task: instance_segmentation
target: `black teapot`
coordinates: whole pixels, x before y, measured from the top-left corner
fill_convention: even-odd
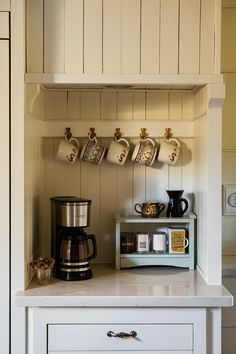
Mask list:
[[[168,190],[166,191],[170,199],[169,198],[169,202],[167,208],[166,216],[169,217],[182,217],[185,212],[187,211],[188,207],[188,202],[186,199],[182,198],[181,197],[183,193],[183,190]],[[182,204],[186,204],[185,205],[183,209]]]

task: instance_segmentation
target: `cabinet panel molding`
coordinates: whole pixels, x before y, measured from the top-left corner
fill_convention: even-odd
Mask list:
[[[0,12],[0,40],[3,39],[9,39],[9,13],[7,12]]]
[[[200,40],[200,73],[205,74],[213,73],[215,64],[215,15],[215,5],[214,1],[202,0],[201,3],[201,17]]]
[[[0,11],[10,11],[11,7],[10,0],[1,0],[0,5]]]

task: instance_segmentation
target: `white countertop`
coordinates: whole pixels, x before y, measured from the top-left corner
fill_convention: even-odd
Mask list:
[[[39,307],[102,307],[227,307],[233,305],[233,299],[230,293],[222,286],[208,286],[197,271],[168,267],[159,267],[128,269],[116,271],[112,265],[92,265],[93,275],[93,279],[73,282],[61,281],[54,278],[49,285],[39,285],[33,282],[28,289],[18,292],[15,297],[15,301],[19,306],[32,307],[32,306]]]

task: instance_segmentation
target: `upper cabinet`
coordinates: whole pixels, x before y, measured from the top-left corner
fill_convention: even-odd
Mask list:
[[[1,0],[0,3],[0,11],[10,11],[10,0]]]
[[[43,0],[27,0],[27,73],[48,74],[77,74],[87,76],[92,74],[98,77],[113,76],[113,83],[115,77],[119,77],[123,74],[141,77],[146,77],[144,81],[148,83],[147,77],[170,74],[174,75],[189,74],[200,75],[220,73],[219,57],[220,39],[220,8],[221,2],[217,0]]]

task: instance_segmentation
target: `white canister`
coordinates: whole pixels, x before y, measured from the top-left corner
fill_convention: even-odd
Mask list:
[[[138,253],[144,253],[149,252],[149,245],[150,237],[149,233],[136,233],[136,249]]]
[[[152,246],[153,252],[158,253],[164,253],[166,252],[167,244],[167,234],[164,232],[157,232],[152,234],[153,238]]]

